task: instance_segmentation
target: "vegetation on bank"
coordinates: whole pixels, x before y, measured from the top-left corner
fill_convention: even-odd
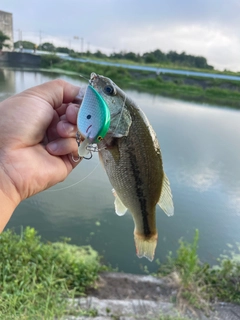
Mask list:
[[[42,68],[48,68],[66,71],[70,71],[76,74],[81,74],[89,79],[91,72],[95,72],[110,78],[124,89],[130,87],[155,94],[159,94],[176,98],[219,105],[227,106],[235,108],[240,108],[240,81],[225,80],[192,76],[165,74],[158,75],[154,72],[133,70],[120,67],[115,67],[89,63],[83,63],[75,61],[64,61],[59,57],[55,55],[44,55],[42,58]]]
[[[240,304],[240,243],[236,243],[236,250],[231,249],[228,255],[222,255],[218,260],[218,265],[212,267],[206,263],[202,264],[199,259],[197,251],[198,247],[199,233],[197,229],[195,235],[193,242],[189,243],[180,239],[179,243],[180,245],[175,258],[170,253],[165,264],[162,264],[159,269],[157,274],[159,277],[166,276],[172,279],[177,288],[177,292],[176,300],[181,308],[192,308],[190,307],[201,309],[207,312],[210,310],[210,302],[222,301]]]
[[[42,242],[36,231],[28,226],[19,236],[10,230],[3,232],[0,236],[0,319],[52,319],[55,317],[59,318],[67,313],[70,314],[81,315],[86,312],[76,308],[71,309],[68,304],[67,298],[83,295],[88,287],[94,285],[100,271],[105,269],[100,263],[98,254],[90,247],[79,247],[62,242],[54,243],[48,243]],[[94,314],[94,310],[88,312]]]
[[[68,299],[83,295],[89,287],[94,286],[100,272],[108,269],[100,264],[99,255],[90,247],[79,247],[69,244],[65,241],[55,243],[43,242],[34,229],[28,227],[18,235],[10,230],[3,232],[0,236],[0,319],[46,319],[61,318],[65,315],[97,315],[97,310],[84,311],[75,306],[71,306]],[[240,304],[240,243],[236,252],[230,252],[230,256],[220,256],[218,266],[211,267],[207,264],[201,264],[197,252],[199,234],[197,230],[192,244],[181,240],[179,248],[175,257],[170,253],[165,264],[161,264],[156,277],[167,276],[175,285],[177,294],[175,300],[180,308],[197,308],[208,312],[210,308],[210,303],[217,301],[231,302]],[[175,318],[162,316],[158,319],[179,320],[183,318]]]

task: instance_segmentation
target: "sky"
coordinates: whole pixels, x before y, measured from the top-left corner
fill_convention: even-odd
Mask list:
[[[14,35],[14,41],[18,41],[21,33],[23,40],[32,41],[37,44],[45,42],[50,42],[57,46],[66,46],[78,51],[81,51],[81,43],[83,40],[83,49],[93,52],[100,50],[105,53],[124,51],[132,51],[140,54],[158,49],[166,53],[172,50],[180,53],[184,51],[188,54],[204,56],[215,69],[222,70],[240,71],[240,0],[102,0],[0,0],[0,10],[13,13]]]

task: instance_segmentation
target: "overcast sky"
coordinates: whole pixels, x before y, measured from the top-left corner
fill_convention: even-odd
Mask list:
[[[56,46],[69,46],[80,51],[81,45],[81,40],[74,40],[74,35],[84,39],[84,49],[92,51],[100,50],[106,53],[121,51],[133,51],[139,53],[160,49],[165,53],[171,50],[207,57],[208,63],[217,69],[224,70],[240,71],[240,0],[0,0],[0,10],[13,13],[14,33],[14,42],[20,38],[18,30],[22,30],[23,40],[28,40],[39,44],[41,31],[42,42],[51,42]]]

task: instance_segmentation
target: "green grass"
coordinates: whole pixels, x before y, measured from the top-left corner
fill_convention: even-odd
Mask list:
[[[67,309],[69,313],[73,312],[79,314],[84,314],[84,310],[72,310],[68,308],[67,298],[83,295],[87,288],[94,285],[99,273],[103,268],[100,263],[98,254],[88,246],[84,247],[79,247],[62,242],[54,243],[43,243],[34,229],[27,227],[20,236],[9,230],[4,232],[0,236],[0,319],[54,319],[54,317],[60,318],[65,314]]]

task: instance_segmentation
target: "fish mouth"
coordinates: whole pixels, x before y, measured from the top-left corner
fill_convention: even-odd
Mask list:
[[[88,132],[88,131],[92,126],[93,125],[89,125],[86,131],[87,134]]]

